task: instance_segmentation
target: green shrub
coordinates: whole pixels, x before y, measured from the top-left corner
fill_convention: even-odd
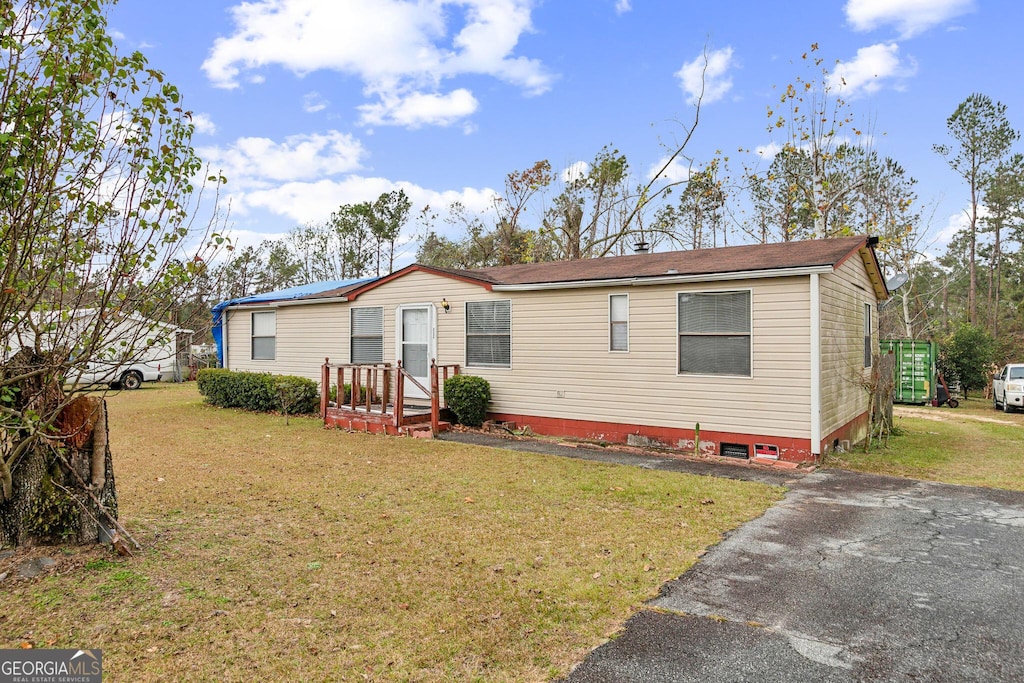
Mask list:
[[[304,414],[316,412],[319,407],[319,391],[315,382],[306,378],[295,376],[280,376],[263,373],[241,372],[213,368],[200,370],[197,379],[198,389],[208,403],[225,408],[239,408],[260,412],[286,412],[290,414]]]
[[[306,414],[318,412],[320,403],[320,393],[316,382],[307,378],[295,376],[275,376],[274,382],[280,408],[291,414]]]
[[[343,396],[342,405],[350,404],[351,398],[351,385],[346,382],[343,386]],[[367,388],[364,386],[360,386],[360,394],[357,400],[357,404],[365,403]]]
[[[348,383],[343,383],[343,393],[340,405],[349,405],[351,400],[351,385]],[[337,384],[332,384],[330,388],[329,397],[329,401],[338,406],[337,388]],[[365,386],[361,386],[359,399],[356,403],[361,404],[365,402],[367,389]]]
[[[229,370],[218,368],[205,368],[199,370],[197,376],[197,387],[200,394],[205,397],[207,402],[217,405],[222,405],[221,396],[226,392],[226,388],[230,382],[229,376],[232,374]]]
[[[459,423],[469,426],[479,427],[486,417],[487,406],[491,398],[489,382],[483,378],[471,375],[458,374],[447,379],[444,384],[444,396],[447,407],[454,412]]]

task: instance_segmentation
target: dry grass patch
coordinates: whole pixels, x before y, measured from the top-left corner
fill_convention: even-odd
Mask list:
[[[135,559],[112,558],[93,551],[64,559],[58,573],[37,581],[5,581],[0,599],[0,647],[15,647],[23,640],[60,647],[102,647],[110,681],[219,680],[537,681],[562,673],[618,628],[663,582],[682,573],[728,530],[758,515],[783,492],[767,486],[439,442],[371,436],[324,430],[318,420],[250,414],[204,406],[192,385],[151,387],[110,397],[110,420],[122,519],[147,548]]]

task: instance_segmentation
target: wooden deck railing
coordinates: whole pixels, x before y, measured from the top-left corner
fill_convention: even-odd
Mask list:
[[[396,429],[403,427],[406,379],[430,399],[430,420],[432,433],[436,436],[439,428],[440,411],[448,406],[443,398],[443,382],[450,377],[460,373],[460,364],[437,365],[432,358],[429,373],[431,387],[427,388],[403,367],[400,360],[394,367],[390,363],[372,364],[343,364],[331,365],[329,358],[325,358],[321,378],[321,417],[326,421],[330,404],[330,392],[332,384],[337,387],[335,407],[340,410],[351,410],[364,409],[366,415],[390,416]],[[350,386],[350,392],[347,402],[343,393],[346,378]]]

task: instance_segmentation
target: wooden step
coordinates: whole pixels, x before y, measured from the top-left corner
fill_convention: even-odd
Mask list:
[[[417,438],[433,438],[433,436],[430,423],[418,423],[404,427],[408,435]],[[440,421],[438,424],[438,431],[442,432],[450,430],[451,426],[450,422]]]

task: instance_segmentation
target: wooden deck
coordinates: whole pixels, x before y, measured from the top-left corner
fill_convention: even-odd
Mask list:
[[[321,397],[321,413],[325,426],[375,434],[404,435],[429,438],[450,428],[450,422],[440,419],[442,411],[446,411],[441,389],[444,379],[459,372],[459,365],[438,366],[431,360],[429,390],[404,370],[400,361],[395,367],[388,364],[363,365],[355,364],[331,365],[328,358],[322,368]],[[405,403],[404,388],[406,379],[430,397],[428,405]],[[340,401],[331,401],[332,385]],[[349,387],[344,391],[338,388]]]

